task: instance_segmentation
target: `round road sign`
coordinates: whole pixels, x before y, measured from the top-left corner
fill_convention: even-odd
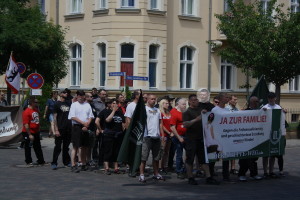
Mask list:
[[[17,64],[19,73],[22,74],[26,71],[26,65],[24,63],[20,62],[17,62],[19,63],[15,63]]]
[[[30,88],[34,89],[38,89],[42,87],[44,83],[44,79],[43,78],[40,74],[36,73],[34,73],[30,74],[27,78],[27,83]]]

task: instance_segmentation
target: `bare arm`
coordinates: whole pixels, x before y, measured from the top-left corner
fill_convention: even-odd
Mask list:
[[[57,113],[53,113],[53,118],[55,119],[53,119],[55,134],[58,138],[60,135],[57,124]]]
[[[177,138],[181,143],[185,141],[184,140],[178,133],[175,127],[175,125],[171,125],[170,129],[171,127],[171,130]]]

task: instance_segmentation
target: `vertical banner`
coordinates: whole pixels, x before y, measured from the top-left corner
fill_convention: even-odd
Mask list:
[[[284,140],[282,136],[281,110],[251,110],[247,111],[244,111],[216,113],[210,113],[202,114],[202,119],[204,132],[205,144],[207,148],[207,158],[210,160],[215,160],[220,159],[227,160],[245,158],[262,157],[274,155],[279,155],[284,153],[284,146],[283,144]]]
[[[22,125],[22,113],[23,111],[21,106],[10,106],[8,107],[0,107],[0,145],[7,145],[21,141],[22,135],[21,137]]]
[[[130,167],[129,172],[130,170],[130,174],[134,174],[137,169],[139,169],[139,168],[141,161],[142,144],[146,122],[147,117],[146,113],[145,106],[143,99],[142,91],[141,91],[139,99],[134,112],[129,126],[126,132],[119,152],[117,160],[119,162],[123,162],[128,163]]]

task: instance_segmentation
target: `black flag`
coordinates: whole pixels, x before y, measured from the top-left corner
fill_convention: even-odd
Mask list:
[[[142,91],[141,90],[139,99],[134,112],[132,116],[130,124],[125,134],[119,153],[118,158],[117,157],[118,162],[125,162],[129,164],[130,168],[129,170],[130,174],[134,174],[137,169],[139,168],[141,162],[142,140],[143,142],[144,131],[146,123],[147,116],[146,115],[145,105],[143,99]]]

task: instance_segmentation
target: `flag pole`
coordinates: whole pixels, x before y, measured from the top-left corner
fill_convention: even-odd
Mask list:
[[[7,84],[7,101],[10,106],[11,104],[11,90],[9,86]],[[6,72],[7,71],[10,65],[11,58],[13,54],[13,51],[11,51],[11,52],[7,66]],[[5,83],[6,81],[6,73],[5,75]]]

